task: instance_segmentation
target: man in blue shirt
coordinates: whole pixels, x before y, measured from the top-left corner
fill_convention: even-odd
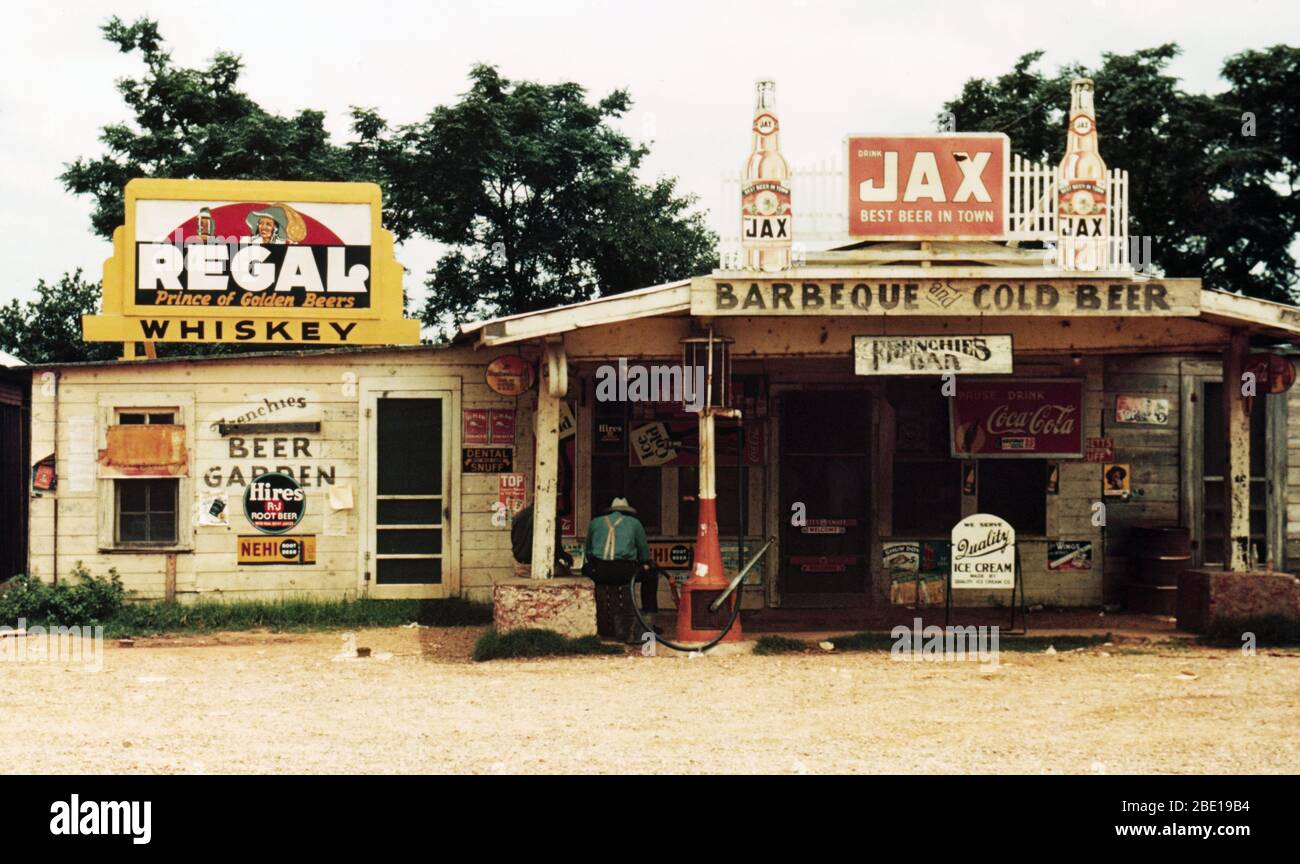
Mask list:
[[[650,566],[650,552],[644,527],[637,517],[635,508],[623,497],[615,497],[603,515],[598,516],[589,524],[584,555],[584,573],[596,582],[599,590],[601,586],[609,586],[624,590],[629,584],[634,573],[640,572],[639,578],[642,611],[646,613],[658,612],[657,597],[658,581]]]

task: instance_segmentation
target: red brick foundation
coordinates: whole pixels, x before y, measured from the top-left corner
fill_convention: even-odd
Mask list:
[[[1178,629],[1194,632],[1206,632],[1218,620],[1280,615],[1300,621],[1300,580],[1289,574],[1271,571],[1227,572],[1219,570],[1189,570],[1181,574],[1178,587],[1177,610]]]

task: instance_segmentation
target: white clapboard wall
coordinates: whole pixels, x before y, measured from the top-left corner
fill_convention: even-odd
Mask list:
[[[793,213],[793,236],[795,244],[809,251],[825,251],[861,241],[847,234],[849,200],[846,170],[841,155],[826,160],[793,168],[790,182]],[[1008,183],[1009,213],[1007,242],[1056,241],[1056,166],[1033,162],[1013,152]],[[739,231],[742,172],[722,177],[719,203],[714,212],[714,226],[719,236],[720,269],[739,269],[742,258]],[[1113,169],[1108,172],[1109,216],[1108,232],[1111,239],[1111,270],[1127,270],[1133,268],[1128,232],[1129,179],[1127,171]]]

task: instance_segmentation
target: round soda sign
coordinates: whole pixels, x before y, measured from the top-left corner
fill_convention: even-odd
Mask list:
[[[306,495],[300,484],[292,477],[279,473],[270,473],[257,476],[249,484],[244,495],[244,512],[251,526],[261,532],[269,534],[282,534],[296,527],[304,516]]]

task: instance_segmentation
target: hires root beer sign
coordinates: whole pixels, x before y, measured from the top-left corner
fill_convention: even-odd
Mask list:
[[[381,227],[381,193],[375,184],[241,181],[132,180],[125,189],[126,226],[114,233],[114,256],[105,264],[103,313],[83,320],[84,337],[89,341],[153,341],[370,344],[418,342],[418,322],[402,319],[402,269],[393,256],[392,235]]]
[[[911,136],[852,136],[848,138],[849,236],[888,240],[924,239],[985,240],[1003,236],[1007,230],[1009,140],[1006,135],[985,133],[955,133]]]
[[[999,381],[958,379],[955,392],[950,399],[950,419],[952,454],[958,457],[1070,458],[1083,456],[1083,381],[1078,379],[1026,379]]]

